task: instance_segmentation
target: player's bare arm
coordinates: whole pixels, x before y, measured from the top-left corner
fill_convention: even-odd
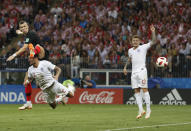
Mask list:
[[[26,72],[24,79],[23,85],[25,86],[26,85],[29,83],[28,76],[28,72]]]
[[[150,29],[152,33],[152,39],[151,46],[155,44],[156,44],[156,37],[155,28],[153,24],[152,26],[151,24]]]
[[[54,69],[56,73],[53,77],[54,77],[57,81],[61,73],[61,69],[57,66],[55,66],[55,69]]]
[[[12,55],[8,57],[7,61],[11,61],[12,60],[17,56],[21,54],[23,52],[27,50],[28,46],[28,44],[24,44],[22,48],[21,48],[16,52]]]
[[[27,80],[28,80],[28,70],[25,75],[24,82]]]
[[[123,70],[124,75],[127,75],[127,66],[130,64],[131,60],[130,58],[129,58],[126,63]]]

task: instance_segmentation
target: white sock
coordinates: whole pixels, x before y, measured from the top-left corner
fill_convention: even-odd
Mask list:
[[[62,97],[59,97],[55,99],[56,103],[60,103],[58,102],[62,101]]]
[[[146,107],[148,113],[149,112],[151,111],[150,106],[150,96],[149,92],[145,92],[144,95],[144,99],[146,103]]]
[[[59,94],[59,97],[55,99],[56,103],[58,103],[62,101],[65,96],[66,95],[61,94],[60,96]]]
[[[26,104],[28,105],[32,105],[31,101],[27,101]]]
[[[139,109],[139,113],[141,113],[143,110],[142,101],[142,97],[140,93],[135,93],[136,101]]]

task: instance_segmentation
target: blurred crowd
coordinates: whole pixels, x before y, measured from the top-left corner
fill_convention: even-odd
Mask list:
[[[76,76],[77,76],[79,68],[99,68],[97,69],[113,68],[122,69],[128,58],[128,50],[131,46],[131,39],[132,35],[137,35],[141,36],[142,44],[149,42],[151,38],[151,32],[148,27],[152,24],[155,26],[157,34],[157,44],[149,50],[148,54],[147,65],[149,68],[149,76],[178,77],[191,77],[191,51],[191,0],[62,0],[56,1],[51,3],[50,0],[0,0],[2,4],[0,6],[0,45],[2,49],[0,54],[1,58],[5,58],[19,48],[24,44],[24,39],[21,37],[14,48],[9,44],[11,39],[15,36],[14,30],[18,28],[18,21],[21,19],[27,20],[31,26],[31,30],[37,32],[44,45],[50,52],[50,60],[56,64],[64,67],[66,71],[71,63]],[[160,69],[155,66],[155,61],[158,56],[163,56],[168,57],[169,67]],[[20,58],[26,58],[28,54],[24,53]]]

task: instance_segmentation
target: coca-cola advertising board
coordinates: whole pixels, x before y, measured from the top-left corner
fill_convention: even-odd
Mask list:
[[[77,88],[75,92],[75,96],[73,98],[65,99],[65,102],[68,104],[123,104],[123,89],[81,89]],[[42,104],[47,102],[46,101],[45,98],[41,90],[39,89],[33,89],[32,102],[37,104],[40,103]]]
[[[43,104],[48,103],[46,101],[46,97],[45,96],[41,90],[42,89],[37,88],[33,88],[32,91],[32,103],[37,104]]]
[[[123,89],[78,89],[75,93],[75,97],[70,99],[69,99],[68,103],[73,104],[123,104]]]

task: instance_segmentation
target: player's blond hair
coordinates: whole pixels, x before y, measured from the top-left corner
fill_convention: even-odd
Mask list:
[[[140,39],[140,36],[136,35],[133,35],[131,40],[134,40],[132,39],[136,38]]]

